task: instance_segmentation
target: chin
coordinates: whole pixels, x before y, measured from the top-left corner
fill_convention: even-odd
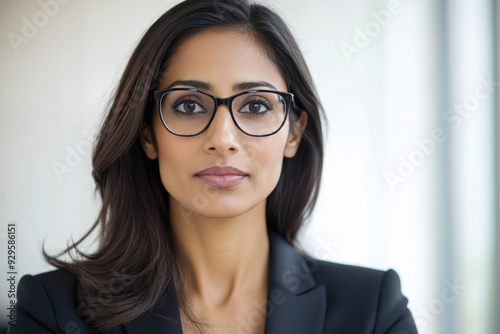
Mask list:
[[[236,218],[243,215],[251,210],[251,208],[243,208],[240,206],[237,208],[231,208],[226,206],[221,208],[212,207],[206,210],[195,210],[195,213],[202,217],[212,219],[231,219]]]

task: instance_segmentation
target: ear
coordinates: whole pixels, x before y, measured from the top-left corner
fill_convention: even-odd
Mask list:
[[[300,118],[295,124],[291,124],[291,126],[288,137],[286,145],[284,151],[284,156],[288,158],[294,157],[296,153],[299,146],[302,134],[306,127],[308,119],[308,114],[302,110]]]
[[[140,139],[141,145],[147,157],[152,160],[157,158],[158,154],[155,142],[150,127],[146,124],[144,124],[141,130],[140,137]]]

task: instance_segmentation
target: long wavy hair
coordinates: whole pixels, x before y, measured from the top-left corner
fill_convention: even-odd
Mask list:
[[[143,36],[131,57],[110,103],[97,138],[93,154],[93,174],[97,191],[102,199],[102,206],[94,224],[84,236],[61,253],[53,256],[43,252],[47,261],[58,268],[66,268],[77,277],[78,312],[87,323],[97,330],[109,330],[125,324],[153,309],[164,293],[175,293],[181,309],[195,325],[200,324],[190,313],[182,287],[173,292],[167,289],[180,280],[178,260],[169,219],[168,193],[162,185],[157,161],[148,159],[142,149],[139,136],[143,126],[151,126],[154,109],[152,93],[157,87],[165,65],[180,43],[197,33],[210,28],[221,27],[244,30],[257,40],[280,71],[290,92],[295,95],[295,103],[290,115],[292,120],[297,120],[302,110],[308,114],[308,121],[295,157],[284,159],[279,182],[267,199],[266,220],[268,229],[276,232],[293,245],[299,230],[310,214],[317,199],[323,164],[323,146],[322,123],[324,115],[307,66],[295,40],[283,20],[270,8],[243,0],[187,0],[173,7],[160,17]],[[89,254],[77,248],[96,228],[99,233],[97,249]],[[60,258],[65,254],[71,257],[68,262]]]

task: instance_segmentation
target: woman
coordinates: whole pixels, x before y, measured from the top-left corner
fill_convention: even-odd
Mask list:
[[[280,17],[266,7],[241,0],[187,0],[168,11],[151,26],[132,55],[102,126],[93,155],[94,177],[103,202],[100,214],[91,231],[100,228],[99,248],[91,255],[77,250],[81,240],[67,250],[72,257],[70,263],[46,254],[47,261],[60,269],[35,276],[25,276],[19,283],[16,325],[9,328],[9,333],[301,333],[417,333],[396,273],[342,265],[316,260],[292,247],[298,232],[315,204],[321,175],[323,149],[320,105],[304,60],[291,34]]]

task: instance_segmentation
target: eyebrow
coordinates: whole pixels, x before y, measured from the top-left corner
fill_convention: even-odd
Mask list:
[[[237,83],[233,85],[233,90],[236,91],[240,91],[253,89],[259,87],[267,87],[272,89],[277,90],[277,88],[271,84],[267,82],[263,81],[260,81],[256,82],[247,82]]]
[[[194,80],[176,80],[167,87],[167,89],[169,89],[176,86],[187,86],[198,89],[203,90],[210,90],[212,89],[212,85],[208,83],[202,81]]]
[[[202,90],[207,90],[209,91],[213,89],[213,85],[209,83],[197,80],[176,80],[167,87],[167,89],[177,86],[186,86]],[[233,91],[241,91],[254,89],[258,87],[267,87],[276,90],[278,89],[275,86],[267,82],[263,81],[257,81],[253,82],[245,82],[237,83],[233,85]]]

